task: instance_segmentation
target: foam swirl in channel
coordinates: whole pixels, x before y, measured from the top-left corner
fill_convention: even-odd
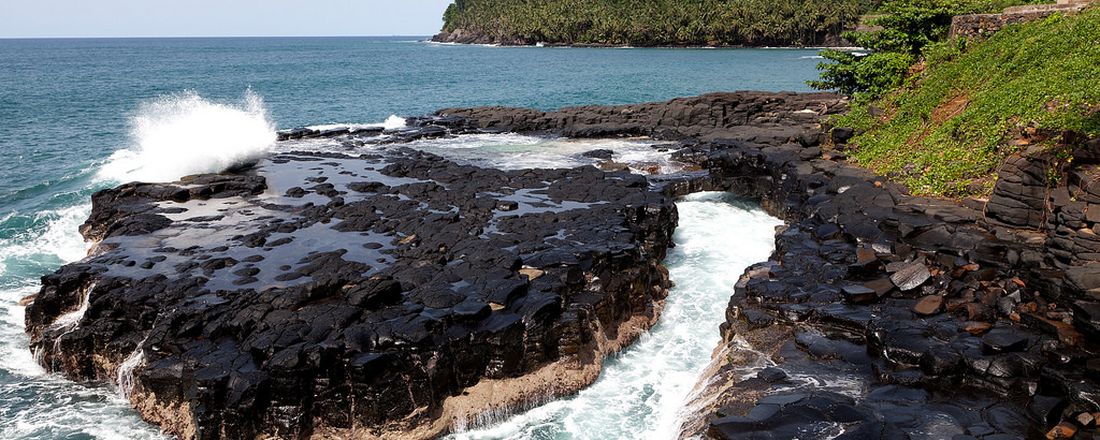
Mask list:
[[[131,146],[114,153],[99,173],[99,177],[119,181],[137,181],[158,182],[173,181],[185,175],[218,172],[261,156],[274,146],[276,140],[275,125],[271,120],[262,99],[250,90],[239,103],[222,103],[211,101],[189,91],[165,96],[142,105],[131,119]]]

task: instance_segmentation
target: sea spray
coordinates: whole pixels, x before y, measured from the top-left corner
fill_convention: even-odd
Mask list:
[[[19,300],[38,292],[41,286],[37,277],[55,269],[59,265],[80,260],[87,255],[88,245],[78,232],[78,227],[89,216],[90,204],[82,202],[75,205],[61,205],[26,216],[30,220],[20,233],[0,237],[0,378],[4,379],[0,385],[0,411],[4,416],[0,423],[0,438],[31,440],[62,438],[89,438],[127,440],[168,440],[157,429],[141,421],[126,402],[109,389],[75,384],[53,374],[48,374],[41,366],[51,348],[47,346],[29,350],[24,326],[25,310]],[[74,329],[79,328],[79,310],[85,308],[87,304],[82,297],[81,304],[66,320],[54,323]]]
[[[99,173],[100,177],[117,181],[142,181],[159,182],[172,181],[189,174],[219,172],[231,167],[257,158],[272,148],[276,140],[275,127],[261,98],[249,90],[240,103],[221,103],[208,100],[194,92],[189,91],[161,97],[153,101],[143,104],[131,119],[130,146],[114,153]]]
[[[387,130],[396,130],[408,127],[406,118],[395,115],[391,115],[382,123],[382,127]]]
[[[353,129],[351,130],[374,128],[381,128],[385,130],[400,130],[408,127],[406,118],[395,115],[391,115],[384,121],[380,123],[337,123],[310,125],[303,127],[311,130],[322,131],[334,129]]]

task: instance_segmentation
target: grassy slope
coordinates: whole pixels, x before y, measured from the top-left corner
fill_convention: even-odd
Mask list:
[[[926,70],[912,76],[902,89],[877,102],[859,105],[850,114],[836,120],[837,125],[853,127],[866,132],[853,139],[851,155],[857,162],[878,172],[895,176],[919,194],[959,196],[987,193],[992,188],[994,171],[1005,157],[1027,146],[1020,138],[1033,131],[1039,132],[1029,142],[1043,142],[1041,134],[1072,130],[1094,136],[1100,135],[1100,8],[1094,8],[1077,16],[1068,17],[1056,16],[1046,20],[1007,28],[983,42],[972,42],[965,48],[959,48],[962,42],[948,43],[929,52]]]

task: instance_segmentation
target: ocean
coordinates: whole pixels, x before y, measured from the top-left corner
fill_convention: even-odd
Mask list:
[[[401,124],[392,115],[420,115],[448,106],[505,105],[549,109],[573,105],[638,103],[715,91],[766,90],[807,91],[805,81],[816,77],[817,50],[763,49],[512,48],[424,43],[422,37],[361,38],[66,39],[0,40],[0,268],[0,439],[126,439],[161,438],[156,428],[143,423],[109,384],[76,384],[42,372],[27,349],[20,299],[37,291],[39,277],[84,256],[88,249],[76,229],[89,213],[91,193],[132,179],[170,181],[190,172],[211,171],[238,156],[270,148],[273,129],[342,124]],[[583,150],[563,140],[549,142],[513,134],[428,143],[421,147],[460,160],[493,165],[577,166],[564,151]],[[547,438],[586,438],[569,427],[599,425],[599,420],[577,421],[585,413],[559,407],[505,422],[498,436],[492,430],[467,433],[474,438],[527,437],[538,431]],[[705,226],[708,215],[744,215],[745,221],[766,232],[774,224],[749,206],[730,205],[716,195],[682,201],[689,223]],[[691,276],[709,251],[671,256],[670,271]],[[668,330],[675,338],[717,337],[717,330],[709,325]],[[744,265],[770,252],[767,239],[740,256],[714,255]],[[652,412],[679,402],[668,400],[639,409],[623,409],[636,419],[657,418]],[[710,286],[711,297],[694,297],[684,307],[718,301],[729,292]],[[585,407],[600,407],[613,396],[580,401]],[[697,230],[678,231],[682,239],[698,244]],[[629,381],[657,380],[664,373],[650,371]],[[692,350],[710,355],[704,343]]]

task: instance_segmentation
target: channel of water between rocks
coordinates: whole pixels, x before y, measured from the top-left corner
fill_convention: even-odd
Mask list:
[[[718,327],[724,320],[725,308],[734,285],[747,266],[767,259],[774,247],[775,227],[783,223],[756,206],[721,192],[701,192],[684,197],[677,204],[680,220],[674,236],[675,245],[664,262],[674,283],[659,322],[638,341],[605,363],[598,381],[575,396],[549,402],[517,415],[489,414],[474,422],[481,427],[450,436],[452,440],[519,439],[666,439],[679,437],[681,411],[720,339]]]
[[[679,220],[672,248],[664,262],[674,283],[658,323],[633,344],[604,363],[599,380],[573,397],[536,402],[526,411],[491,412],[465,422],[449,440],[667,439],[679,437],[683,412],[691,410],[685,407],[721,339],[719,330],[734,285],[749,265],[767,260],[775,247],[776,227],[784,223],[763,210],[758,205],[723,192],[697,192],[677,201]],[[511,134],[488,134],[416,141],[407,145],[462,162],[503,169],[535,167],[568,167],[589,164],[600,166],[598,161],[583,154],[594,149],[613,152],[613,162],[629,166],[637,172],[656,171],[667,173],[680,171],[683,165],[669,160],[670,152],[655,147],[650,139],[564,139]],[[331,150],[331,140],[289,142],[283,149]],[[751,363],[743,365],[747,373],[766,366]]]

